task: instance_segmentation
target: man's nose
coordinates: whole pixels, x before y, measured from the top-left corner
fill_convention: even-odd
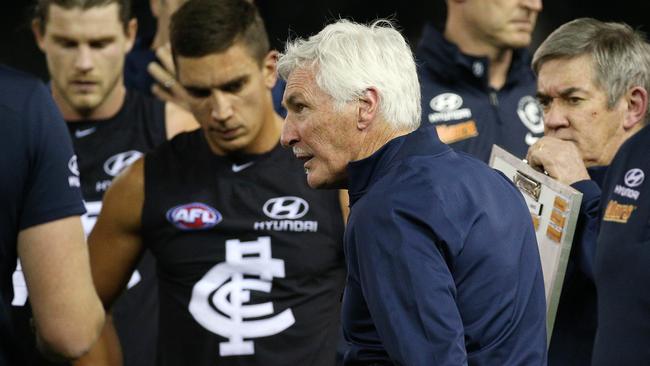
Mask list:
[[[298,135],[292,123],[289,118],[288,114],[286,118],[282,128],[280,140],[282,146],[286,148],[291,147],[296,144],[299,140]]]
[[[93,67],[94,63],[93,62],[92,52],[89,47],[85,45],[79,46],[77,55],[74,67],[80,71],[85,72],[90,71]]]
[[[553,103],[551,103],[544,111],[544,125],[545,131],[553,131],[563,127],[569,127],[569,121],[563,109]]]
[[[212,110],[211,115],[216,121],[223,122],[227,121],[232,116],[234,112],[232,102],[228,96],[223,93],[219,91],[213,92],[211,104]]]

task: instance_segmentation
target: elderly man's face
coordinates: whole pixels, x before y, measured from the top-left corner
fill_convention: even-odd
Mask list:
[[[356,116],[355,103],[348,103],[339,111],[335,109],[334,100],[317,85],[313,70],[306,68],[298,68],[291,73],[287,81],[283,102],[288,111],[280,140],[285,147],[292,147],[295,155],[304,162],[308,183],[311,188],[344,188],[347,177],[346,169],[349,162],[353,160],[361,141],[354,143]]]
[[[580,151],[584,162],[586,166],[608,165],[621,142],[624,133],[623,124],[625,114],[625,104],[622,97],[611,109],[607,105],[607,94],[601,86],[595,84],[594,74],[591,57],[586,54],[572,59],[559,59],[551,60],[543,64],[539,72],[538,83],[538,97],[544,112],[545,135],[552,136],[574,143]]]

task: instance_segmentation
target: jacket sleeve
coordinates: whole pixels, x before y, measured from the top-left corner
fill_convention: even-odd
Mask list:
[[[452,275],[446,262],[444,246],[436,240],[435,234],[428,225],[417,217],[417,213],[412,210],[382,207],[359,219],[353,230],[357,245],[360,284],[374,323],[391,360],[397,365],[421,366],[430,365],[466,365],[467,361],[462,320],[455,300],[456,289]]]
[[[573,245],[577,245],[577,255],[574,259],[580,271],[583,272],[592,282],[594,279],[594,264],[596,248],[596,242],[599,229],[599,208],[601,193],[599,186],[593,180],[584,180],[573,184],[572,187],[583,193],[583,198],[581,204],[578,220],[576,227],[576,233]]]

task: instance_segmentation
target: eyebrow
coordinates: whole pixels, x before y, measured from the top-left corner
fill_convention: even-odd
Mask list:
[[[242,75],[234,78],[216,86],[216,88],[222,89],[231,86],[235,84],[242,84],[248,81],[249,77],[249,75]]]
[[[243,75],[236,77],[220,84],[212,85],[199,85],[183,84],[184,88],[199,89],[223,89],[236,84],[241,83],[245,83],[250,79],[249,75]]]
[[[560,93],[559,93],[561,97],[567,97],[575,93],[580,92],[587,92],[583,89],[578,87],[571,87],[560,91]]]
[[[586,93],[587,91],[581,88],[577,87],[570,87],[560,91],[559,94],[560,97],[565,98],[575,93],[580,92]],[[546,94],[540,91],[536,91],[536,98],[539,99],[545,99],[552,98],[547,94]]]
[[[106,35],[104,36],[100,36],[92,38],[93,37],[91,37],[82,41],[89,42],[94,42],[111,41],[115,39],[115,36],[110,35]],[[66,42],[70,41],[75,42],[79,42],[78,40],[73,37],[57,34],[53,34],[52,37],[54,40],[59,42],[62,41]]]
[[[300,97],[295,95],[296,94],[291,94],[290,96],[286,98],[286,104],[284,100],[282,102],[283,108],[284,106],[286,110],[288,106],[288,105],[295,106],[293,105],[299,104],[298,99],[300,99]]]

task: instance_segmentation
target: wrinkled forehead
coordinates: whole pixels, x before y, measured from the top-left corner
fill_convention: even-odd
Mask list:
[[[537,80],[538,90],[548,95],[553,95],[570,88],[578,88],[584,90],[600,89],[594,74],[593,61],[590,55],[579,55],[581,56],[566,58],[558,58],[550,59],[543,63],[540,67]]]
[[[288,76],[284,94],[285,98],[293,97],[312,98],[327,95],[318,84],[316,78],[316,71],[314,67],[306,67],[304,66],[295,68]]]
[[[287,83],[286,89],[303,89],[312,86],[312,84],[316,86],[316,75],[315,71],[313,67],[299,66],[294,69],[288,76],[286,81]]]

